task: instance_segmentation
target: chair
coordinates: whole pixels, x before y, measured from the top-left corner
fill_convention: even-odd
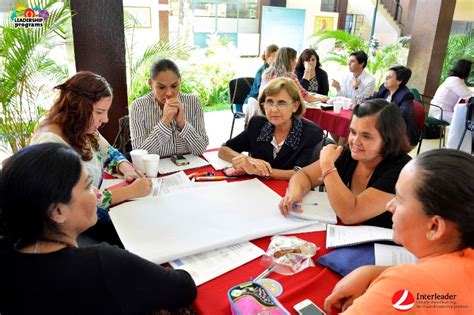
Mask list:
[[[413,112],[415,124],[416,129],[420,135],[419,137],[418,146],[418,153],[420,149],[423,136],[423,131],[425,123],[425,120],[426,116],[425,109],[422,103],[417,100],[413,100]]]
[[[445,146],[445,139],[446,131],[445,133],[446,126],[449,126],[449,123],[443,120],[442,121],[443,113],[443,109],[439,106],[431,103],[432,97],[426,95],[420,94],[416,88],[411,88],[410,90],[415,97],[415,100],[418,101],[418,104],[421,104],[424,109],[425,116],[423,125],[421,131],[418,145],[417,154],[420,152],[423,138],[425,131],[429,128],[436,127],[440,128],[439,148],[441,148],[442,140]],[[428,115],[430,106],[433,106],[439,108],[441,112],[440,119],[435,118]]]
[[[130,116],[126,115],[120,118],[119,119],[119,130],[116,136],[114,141],[113,146],[114,147],[118,150],[130,161],[131,161],[130,152],[132,149],[130,134],[129,117]]]
[[[234,106],[239,105],[243,105],[246,98],[250,91],[252,85],[255,79],[251,77],[242,77],[240,78],[232,79],[229,83],[229,96],[232,114],[233,114],[233,118],[230,135],[229,139],[233,138],[232,137],[233,131],[236,119],[244,118],[245,114],[243,112],[235,110]]]
[[[470,97],[468,104],[465,106],[467,106],[464,130],[457,147],[457,151],[458,149],[459,151],[467,131],[471,131],[472,135],[471,140],[472,141],[471,148],[471,155],[474,150],[474,121],[473,117],[474,111],[474,97]]]

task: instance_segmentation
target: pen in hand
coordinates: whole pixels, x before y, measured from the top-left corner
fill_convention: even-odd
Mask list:
[[[143,178],[145,177],[136,170],[138,169],[134,169],[135,173],[140,177],[138,178]]]
[[[311,205],[318,205],[318,203],[316,202],[292,202],[291,206],[293,207],[291,208],[294,208],[298,206]]]

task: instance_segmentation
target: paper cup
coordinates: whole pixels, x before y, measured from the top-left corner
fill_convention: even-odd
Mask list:
[[[144,167],[144,171],[147,177],[157,177],[158,173],[160,158],[160,156],[156,154],[148,154],[142,157]]]
[[[345,110],[349,110],[350,108],[350,104],[351,106],[352,100],[349,98],[345,98],[343,102],[343,109]]]
[[[340,113],[343,106],[343,102],[341,101],[335,101],[333,104],[333,111],[335,114],[339,114]]]
[[[130,153],[131,158],[134,166],[136,170],[144,171],[144,166],[142,158],[149,153],[145,150],[140,149],[138,150],[132,150]]]

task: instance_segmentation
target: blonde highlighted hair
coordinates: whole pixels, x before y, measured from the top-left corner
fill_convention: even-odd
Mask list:
[[[297,110],[293,115],[299,117],[303,115],[305,111],[305,107],[303,98],[297,85],[294,81],[288,78],[284,77],[279,77],[269,82],[262,92],[260,94],[258,100],[260,109],[262,113],[265,113],[264,103],[267,96],[272,96],[277,94],[284,89],[288,94],[293,102],[299,102],[299,106]]]

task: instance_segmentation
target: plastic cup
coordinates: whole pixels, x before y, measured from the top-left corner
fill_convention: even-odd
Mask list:
[[[156,154],[147,154],[142,157],[142,159],[144,166],[144,171],[147,177],[157,177],[158,173],[159,166],[160,160],[160,156]]]
[[[340,114],[341,110],[343,106],[344,102],[340,101],[335,101],[333,104],[333,112],[336,114]]]
[[[132,150],[130,153],[132,160],[134,166],[136,170],[144,171],[144,166],[142,158],[146,155],[148,154],[147,150],[137,149],[139,150]]]
[[[351,106],[352,100],[349,98],[345,98],[343,102],[343,109],[345,110],[349,110],[350,108],[350,104]]]

